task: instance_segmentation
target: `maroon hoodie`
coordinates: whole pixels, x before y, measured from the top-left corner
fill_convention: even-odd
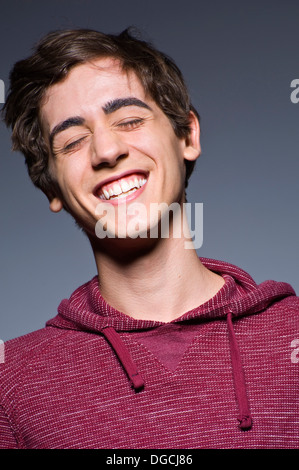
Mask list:
[[[224,277],[225,284],[212,299],[169,323],[153,321],[136,320],[110,307],[101,296],[96,277],[76,290],[68,300],[63,300],[58,309],[58,315],[42,329],[5,343],[5,363],[0,365],[0,448],[39,449],[94,449],[98,448],[113,449],[278,448],[299,448],[299,365],[294,347],[298,337],[299,301],[289,284],[271,281],[257,285],[247,273],[227,263],[202,259],[206,267]]]

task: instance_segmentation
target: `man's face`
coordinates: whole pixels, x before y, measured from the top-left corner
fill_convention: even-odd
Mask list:
[[[48,89],[40,111],[44,134],[50,149],[49,168],[53,178],[58,184],[61,193],[50,202],[50,208],[54,211],[59,211],[64,206],[74,217],[80,226],[90,235],[95,237],[95,226],[100,217],[101,208],[108,207],[117,212],[126,205],[126,210],[134,203],[142,204],[149,215],[151,204],[164,202],[168,205],[174,202],[182,203],[184,196],[185,166],[184,159],[194,160],[199,155],[199,145],[194,140],[179,139],[175,134],[168,118],[150,97],[146,95],[140,82],[134,73],[125,73],[113,58],[105,58],[78,66],[72,70],[64,81],[54,85]],[[148,226],[153,222],[148,218],[142,222]],[[116,234],[120,228],[116,223],[114,227]],[[114,211],[109,211],[108,219]]]

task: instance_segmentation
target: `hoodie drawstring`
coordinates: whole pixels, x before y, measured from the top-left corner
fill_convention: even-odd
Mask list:
[[[249,404],[246,389],[245,379],[238,345],[233,326],[232,315],[234,314],[230,311],[227,316],[227,323],[229,335],[229,341],[231,353],[232,370],[236,396],[239,408],[240,415],[238,419],[240,429],[247,430],[252,427],[252,419],[250,413]],[[144,386],[144,381],[139,373],[136,365],[133,361],[127,348],[118,334],[113,327],[107,326],[101,329],[102,333],[113,348],[118,358],[132,383],[133,387],[137,391],[141,390]]]
[[[138,390],[144,387],[144,382],[141,376],[138,371],[137,367],[133,361],[128,350],[121,339],[119,335],[113,327],[106,326],[101,330],[103,334],[113,348],[125,370],[135,390]]]
[[[231,358],[233,374],[236,396],[239,408],[240,415],[238,419],[240,424],[239,423],[239,427],[243,430],[249,430],[252,426],[252,419],[250,413],[249,404],[246,389],[245,379],[238,345],[233,326],[232,316],[232,312],[229,312],[227,316],[227,323],[229,335],[229,339],[231,354]]]

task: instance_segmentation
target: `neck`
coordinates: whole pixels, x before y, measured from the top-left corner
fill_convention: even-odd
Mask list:
[[[91,241],[97,267],[101,294],[108,304],[127,315],[136,319],[151,320],[169,322],[179,317],[184,313],[199,306],[213,297],[222,286],[224,282],[222,278],[204,267],[194,249],[185,249],[186,238],[170,238],[152,240],[130,239],[118,240],[114,239],[105,244],[104,249]]]

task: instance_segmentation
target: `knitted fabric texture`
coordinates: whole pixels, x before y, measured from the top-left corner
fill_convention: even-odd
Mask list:
[[[63,300],[58,309],[58,315],[47,323],[45,328],[5,343],[5,362],[0,365],[0,448],[23,449],[118,449],[273,448],[299,448],[299,402],[299,365],[294,358],[292,345],[298,337],[299,301],[289,284],[268,280],[258,286],[246,272],[228,263],[206,259],[200,259],[206,267],[224,277],[225,284],[212,299],[169,323],[137,320],[117,311],[107,304],[100,294],[96,277],[76,290],[69,299]]]

